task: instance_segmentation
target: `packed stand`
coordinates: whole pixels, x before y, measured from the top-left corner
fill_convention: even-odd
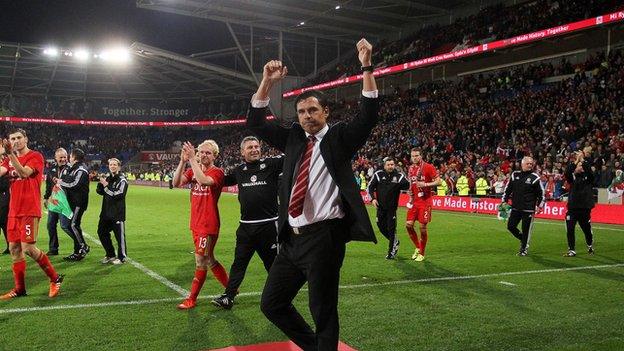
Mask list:
[[[449,25],[431,25],[399,40],[390,42],[383,41],[377,44],[377,49],[373,61],[379,68],[395,65],[478,45],[572,22],[615,11],[624,8],[621,2],[613,0],[602,1],[598,0],[577,0],[561,1],[540,0],[524,2],[520,4],[507,7],[500,4],[484,8],[474,15],[458,19]],[[358,65],[344,65],[339,63],[332,69],[322,72],[303,85],[307,86],[361,73]],[[345,59],[341,62],[356,62],[356,60]]]
[[[555,73],[569,73],[570,62],[563,61],[560,68],[550,64],[532,65],[523,69],[517,68],[488,76],[469,76],[454,82],[429,82],[413,90],[401,91],[384,98],[381,110],[382,123],[377,126],[355,161],[354,168],[357,179],[362,172],[369,178],[384,156],[394,156],[404,168],[409,162],[409,152],[412,147],[423,147],[429,161],[435,165],[453,193],[458,193],[458,182],[464,185],[466,177],[470,193],[474,193],[476,180],[481,177],[486,178],[490,186],[489,193],[500,195],[511,171],[519,168],[519,162],[523,156],[530,155],[535,158],[548,198],[555,199],[564,195],[562,173],[574,150],[584,149],[590,154],[596,187],[605,188],[611,184],[616,170],[621,169],[624,158],[624,63],[621,50],[606,58],[602,54],[591,57],[585,63],[574,68],[574,76],[555,84],[541,85],[541,79]]]

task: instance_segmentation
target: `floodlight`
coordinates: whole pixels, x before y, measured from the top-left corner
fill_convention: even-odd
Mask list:
[[[59,50],[56,48],[52,47],[48,47],[43,50],[44,55],[48,56],[55,57],[59,55]]]
[[[87,61],[89,57],[89,52],[85,49],[77,49],[76,51],[75,49],[74,55],[77,60],[83,61]]]
[[[128,49],[122,48],[111,49],[102,51],[99,56],[103,61],[114,63],[124,63],[129,62],[131,57]]]

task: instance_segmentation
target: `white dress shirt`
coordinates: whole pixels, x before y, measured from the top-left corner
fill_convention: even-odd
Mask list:
[[[289,213],[288,220],[289,224],[293,227],[299,227],[325,220],[339,218],[343,218],[345,214],[342,208],[342,202],[340,198],[338,186],[332,178],[321,154],[320,145],[323,138],[329,130],[329,125],[325,125],[321,130],[314,135],[317,140],[314,145],[311,158],[308,186],[304,201],[304,206],[302,214],[294,219]],[[252,107],[257,108],[262,108],[268,106],[270,100],[257,100],[254,95],[251,102]],[[378,90],[373,91],[362,91],[362,95],[369,98],[378,98]],[[298,166],[297,164],[293,177],[297,177]],[[306,138],[313,134],[306,132]],[[294,187],[291,190],[291,198]]]

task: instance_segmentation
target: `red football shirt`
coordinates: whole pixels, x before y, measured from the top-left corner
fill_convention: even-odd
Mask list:
[[[17,158],[22,166],[31,168],[34,172],[27,178],[20,178],[7,156],[4,160],[1,166],[7,169],[10,180],[10,200],[8,217],[22,217],[26,216],[41,218],[41,195],[40,191],[43,175],[44,163],[44,159],[42,154],[31,149],[27,154]]]
[[[416,184],[417,181],[427,182],[432,182],[437,176],[437,172],[434,166],[428,163],[423,162],[419,165],[414,164],[410,166],[408,173],[409,178],[410,182],[410,189],[413,195],[413,202],[426,201],[431,201],[433,194],[433,187],[427,187],[420,189]]]
[[[219,213],[217,204],[220,196],[224,180],[224,174],[223,170],[217,167],[212,167],[204,171],[204,174],[211,177],[215,183],[210,186],[201,185],[196,180],[192,169],[190,168],[185,172],[184,176],[191,181],[191,208],[190,229],[195,232],[206,234],[214,235],[219,233],[220,221]]]

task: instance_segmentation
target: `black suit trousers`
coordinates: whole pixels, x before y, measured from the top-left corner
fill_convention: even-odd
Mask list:
[[[268,319],[287,335],[291,340],[305,351],[336,351],[339,337],[339,324],[337,307],[340,272],[345,253],[344,233],[347,229],[339,219],[314,223],[314,228],[299,235],[291,234],[283,244],[269,272],[261,300],[261,309]],[[307,280],[308,286],[309,308],[316,327],[315,333],[292,304],[293,300]]]

